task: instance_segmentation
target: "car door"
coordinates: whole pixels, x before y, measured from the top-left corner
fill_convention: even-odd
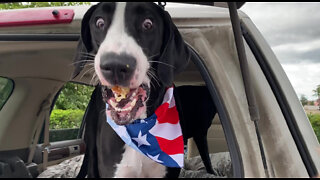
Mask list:
[[[0,134],[0,148],[1,168],[7,170],[2,172],[2,177],[35,177],[43,170],[42,165],[43,160],[44,148],[48,149],[48,166],[56,164],[68,158],[84,153],[85,149],[79,130],[81,126],[83,114],[90,97],[90,91],[86,102],[78,101],[82,104],[81,111],[73,108],[62,109],[69,112],[61,112],[55,106],[59,99],[64,86],[68,84],[73,70],[72,61],[79,34],[71,30],[74,26],[78,27],[77,22],[73,22],[74,14],[74,7],[65,8],[61,7],[59,8],[44,8],[40,17],[43,21],[32,20],[34,12],[39,12],[39,9],[1,11],[2,15],[10,13],[14,16],[20,17],[18,24],[12,25],[10,20],[14,21],[14,18],[3,19],[0,30],[0,52],[1,56],[0,63],[0,76],[12,80],[13,84],[13,89],[9,98],[1,101],[1,103],[5,102],[0,112],[1,133]],[[49,115],[51,122],[51,129],[49,133],[50,146],[44,147],[42,143],[45,138],[45,114]],[[70,21],[61,21],[58,17],[58,23],[53,19],[46,21],[53,15],[52,12],[57,9],[61,13],[70,13]],[[89,79],[87,76],[82,76],[83,80]],[[62,119],[75,116],[75,119]],[[22,168],[18,171],[15,167]],[[74,87],[80,88],[80,84]],[[77,94],[73,94],[75,99]],[[12,169],[7,169],[10,165]]]
[[[62,88],[56,95],[54,102],[51,106],[49,136],[50,145],[48,148],[48,165],[54,165],[59,163],[65,160],[85,153],[85,144],[82,137],[83,131],[83,118],[91,96],[94,87],[88,85],[71,82],[67,82]],[[42,130],[36,150],[34,160],[36,164],[42,165],[43,159],[43,155],[42,153],[44,149],[42,145],[44,141],[45,132],[44,130],[45,126],[43,126]]]

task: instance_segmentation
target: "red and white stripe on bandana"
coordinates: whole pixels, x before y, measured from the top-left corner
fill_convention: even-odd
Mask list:
[[[120,126],[114,123],[114,122],[111,118],[107,116],[107,121],[116,132],[126,144],[145,155],[156,162],[168,167],[183,167],[184,161],[184,146],[182,133],[180,124],[179,119],[179,115],[175,105],[175,101],[173,93],[174,88],[170,86],[166,91],[162,104],[158,107],[153,115],[145,119],[139,119],[134,121],[136,122],[124,126]]]

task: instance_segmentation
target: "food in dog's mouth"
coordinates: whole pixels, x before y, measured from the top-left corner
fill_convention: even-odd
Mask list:
[[[102,93],[104,102],[108,103],[108,107],[107,112],[108,116],[114,120],[116,124],[121,125],[129,124],[134,120],[139,118],[146,109],[145,103],[147,99],[149,93],[149,89],[147,85],[143,84],[136,89],[132,89],[125,87],[116,86],[109,88],[104,86]]]
[[[130,92],[130,88],[123,88],[119,86],[113,86],[115,87],[111,88],[112,92],[114,93],[116,102],[120,102],[121,100],[126,98],[126,95]]]

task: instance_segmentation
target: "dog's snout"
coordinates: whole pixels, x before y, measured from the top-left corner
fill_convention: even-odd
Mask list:
[[[128,86],[136,68],[136,59],[132,56],[124,53],[120,54],[110,53],[106,53],[101,56],[100,62],[100,66],[102,74],[107,81],[113,85],[115,85]]]

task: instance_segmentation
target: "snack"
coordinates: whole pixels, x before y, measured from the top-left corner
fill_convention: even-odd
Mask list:
[[[115,86],[110,89],[113,91],[113,92],[115,96],[116,101],[119,102],[123,99],[127,97],[125,96],[130,92],[130,88],[126,88],[118,86]]]

